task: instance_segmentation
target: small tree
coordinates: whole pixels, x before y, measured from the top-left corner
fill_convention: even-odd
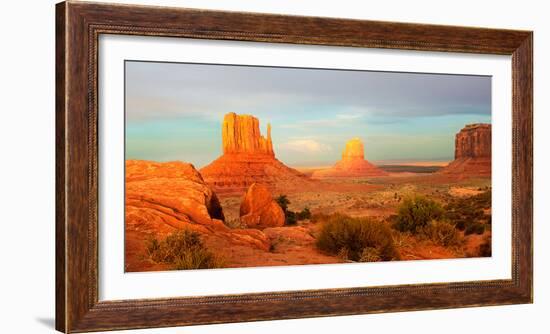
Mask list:
[[[276,200],[276,201],[286,214],[288,207],[288,206],[290,203],[286,195],[279,195]]]
[[[308,219],[311,217],[311,213],[308,207],[305,207],[301,212],[295,212],[287,209],[290,202],[286,195],[280,194],[276,199],[276,201],[281,208],[282,208],[285,215],[285,225],[295,225],[298,221]]]

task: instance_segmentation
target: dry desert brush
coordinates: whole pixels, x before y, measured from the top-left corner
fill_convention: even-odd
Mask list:
[[[458,229],[465,232],[466,235],[473,234],[483,234],[486,229],[490,229],[491,221],[491,216],[490,212],[491,208],[491,191],[489,190],[482,193],[470,197],[454,199],[447,204],[445,208],[446,212],[445,217]]]
[[[319,249],[330,254],[341,256],[348,260],[355,261],[363,261],[367,262],[399,260],[399,254],[394,244],[391,230],[386,223],[376,221],[369,218],[356,218],[340,214],[333,214],[333,215],[321,217],[324,221],[319,234],[317,238],[316,245]]]
[[[194,269],[200,269],[217,268],[222,267],[222,261],[204,246],[200,238],[200,234],[196,232],[188,230],[184,230],[173,233],[164,239],[160,241],[155,238],[149,240],[147,246],[147,253],[150,259],[154,262],[168,264],[175,270]]]
[[[425,237],[430,240],[434,243],[446,247],[461,246],[463,242],[463,238],[457,231],[453,225],[446,221],[432,221],[425,226],[422,230],[421,234]]]

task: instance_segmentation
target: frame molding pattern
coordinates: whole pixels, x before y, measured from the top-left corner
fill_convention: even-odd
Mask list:
[[[309,317],[527,303],[532,303],[533,252],[532,248],[533,120],[533,36],[531,31],[504,30],[325,18],[213,11],[190,9],[104,4],[67,1],[56,5],[56,329],[65,332],[95,331]],[[513,160],[512,165],[512,279],[468,282],[349,288],[249,294],[114,301],[98,301],[97,243],[98,195],[97,172],[98,138],[97,134],[98,42],[100,34],[113,34],[341,46],[512,55]]]

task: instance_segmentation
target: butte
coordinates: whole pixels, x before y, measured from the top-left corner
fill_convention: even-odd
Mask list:
[[[387,173],[366,160],[364,157],[364,146],[362,142],[359,138],[353,138],[347,142],[344,150],[342,154],[342,159],[329,169],[320,170],[313,173],[312,178],[322,178],[345,177],[375,177],[388,175]]]
[[[461,177],[470,177],[474,176],[483,177],[491,177],[491,124],[478,123],[467,125],[456,134],[455,139],[455,159],[448,165],[437,173]]]
[[[305,175],[285,165],[275,157],[271,135],[271,125],[267,124],[267,138],[260,134],[259,121],[256,117],[249,115],[238,115],[234,113],[229,113],[224,116],[222,127],[222,146],[223,154],[208,165],[202,168],[200,172],[204,179],[218,194],[244,192],[251,184],[258,183],[273,189],[286,189],[304,186],[313,183]]]

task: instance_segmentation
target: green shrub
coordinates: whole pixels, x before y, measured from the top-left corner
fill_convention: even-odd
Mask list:
[[[462,244],[462,239],[460,235],[452,225],[447,222],[443,221],[432,221],[427,225],[423,228],[422,233],[425,237],[435,243],[446,247],[453,246],[458,246]]]
[[[295,225],[297,222],[297,216],[295,212],[291,211],[286,211],[285,214],[285,225]]]
[[[146,251],[149,257],[152,261],[171,265],[173,269],[179,270],[188,269],[200,269],[217,268],[222,266],[221,260],[208,250],[203,244],[200,239],[200,235],[196,232],[184,230],[172,234],[160,241],[155,238],[149,240]]]
[[[455,221],[455,228],[461,231],[464,231],[466,229],[467,221],[466,221],[462,219],[459,219]]]
[[[484,224],[476,222],[471,222],[466,228],[464,232],[466,234],[464,235],[476,234],[480,235],[484,233],[485,232],[485,228]]]
[[[492,255],[492,243],[490,235],[489,237],[484,238],[484,242],[479,246],[478,252],[479,250],[479,255],[483,257],[491,257]]]
[[[396,249],[393,241],[391,229],[385,223],[372,220],[368,218],[354,218],[340,214],[329,215],[321,227],[320,233],[317,238],[316,244],[319,249],[330,254],[339,255],[353,261],[370,260],[377,259],[387,261],[399,259],[399,255]]]
[[[445,218],[451,222],[458,229],[465,232],[465,234],[474,234],[472,233],[482,234],[485,229],[485,225],[489,226],[491,223],[491,214],[485,214],[485,210],[490,209],[491,207],[491,191],[489,190],[482,193],[469,197],[452,199],[445,207]]]
[[[398,211],[394,227],[398,230],[402,232],[408,231],[412,233],[419,233],[427,224],[433,220],[439,220],[443,215],[443,210],[440,204],[430,199],[420,196],[415,196],[417,197],[405,199],[402,204],[398,207]]]
[[[311,213],[308,207],[305,207],[301,212],[297,213],[297,220],[303,220],[310,219],[311,217]]]

